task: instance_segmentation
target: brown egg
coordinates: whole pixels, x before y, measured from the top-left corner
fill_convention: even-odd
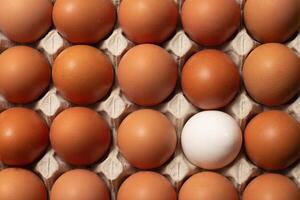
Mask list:
[[[175,128],[174,127],[167,117],[158,111],[149,109],[141,109],[130,114],[123,120],[118,130],[118,145],[122,154],[129,162],[129,163],[135,167],[143,169],[149,169],[159,167],[165,163],[171,156],[175,150],[177,140]]]
[[[125,180],[122,184],[118,192],[117,196],[117,200],[173,200],[177,200],[177,196],[175,191],[173,187],[169,181],[163,176],[155,172],[145,171],[141,172],[138,172],[132,175]]]
[[[264,169],[271,170],[276,170],[285,169],[293,163],[299,158],[300,154],[300,124],[292,117],[286,113],[279,111],[274,110],[272,111],[267,111],[259,114],[250,121],[245,130],[245,143],[246,151],[250,159],[258,166]]]
[[[166,40],[175,30],[177,25],[178,17],[178,9],[176,4],[174,0],[138,0],[140,1],[132,0],[122,0],[120,5],[119,14],[119,19],[120,25],[127,37],[131,40],[136,43],[160,43]]]
[[[74,107],[65,110],[58,115],[54,120],[51,126],[50,133],[50,140],[53,148],[60,157],[65,161],[71,164],[78,165],[86,165],[91,164],[95,162],[101,158],[107,151],[109,147],[111,139],[109,127],[107,123],[97,112],[85,107]]]
[[[300,11],[300,4],[299,0],[247,0],[244,7],[244,20],[248,31],[252,37],[260,42],[264,43],[271,42],[283,42],[290,38],[299,29]]]
[[[29,109],[25,108],[16,107],[3,111],[0,115],[0,159],[4,164],[11,165],[18,165],[18,166],[30,164],[40,157],[47,147],[49,138],[48,133],[48,127],[45,121],[35,112]]]
[[[240,86],[240,77],[238,69],[234,62],[233,62],[229,56],[222,52],[217,50],[203,50],[193,55],[185,64],[183,68],[182,74],[182,78],[181,82],[183,91],[185,95],[189,100],[193,104],[198,107],[202,109],[215,109],[223,107],[229,103],[235,96],[239,90]]]
[[[242,200],[299,200],[300,198],[300,191],[297,187],[295,183],[287,177],[279,174],[265,174],[260,176],[259,176],[250,182],[246,188],[243,194]]]
[[[0,94],[4,95],[7,100],[13,103],[29,103],[35,100],[43,94],[47,88],[50,80],[50,70],[48,62],[46,58],[38,51],[30,47],[22,46],[17,46],[8,49],[0,55]]]
[[[90,171],[82,169],[77,169],[66,172],[57,179],[52,187],[50,195],[50,200],[110,200],[110,194],[108,189],[104,181],[96,174]]]
[[[300,84],[300,60],[298,56],[290,49],[282,44],[274,43],[268,43],[260,46],[256,48],[249,54],[244,63],[243,69],[243,73],[244,83],[247,90],[251,97],[259,103],[270,106],[275,106],[283,104],[287,102],[299,92]]]
[[[232,183],[224,176],[214,172],[200,172],[192,176],[184,183],[179,192],[179,200],[215,200],[239,200],[238,194]]]
[[[71,0],[56,0],[53,9],[53,22],[59,33],[69,41],[73,43],[93,43],[97,42],[107,36],[114,26],[116,18],[116,12],[113,4],[111,0]]]
[[[183,27],[186,33],[190,36],[192,40],[202,45],[211,46],[223,44],[227,40],[236,32],[240,24],[240,5],[234,0],[186,0],[183,4],[182,11],[182,21]]]
[[[94,103],[103,98],[108,92],[111,88],[114,76],[113,67],[109,59],[99,50],[93,47],[85,45],[77,45],[68,48],[58,55],[54,62],[52,72],[53,80],[54,84],[62,96],[72,103],[85,105]]]
[[[16,42],[25,43],[29,43],[34,42],[43,36],[47,32],[50,27],[52,23],[52,5],[51,1],[47,0],[0,0],[0,31],[6,35],[10,39]]]
[[[173,58],[167,51],[160,47],[155,45],[149,44],[141,44],[143,45],[138,45],[129,50],[122,58],[119,64],[117,75],[121,89],[125,96],[133,102],[139,105],[147,106],[151,106],[159,104],[169,96],[175,88],[177,79],[177,66]]]
[[[19,168],[7,168],[0,171],[0,199],[3,200],[47,200],[47,192],[45,187],[41,179],[31,171]]]

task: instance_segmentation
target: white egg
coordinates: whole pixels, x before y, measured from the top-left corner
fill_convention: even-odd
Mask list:
[[[227,165],[233,161],[239,153],[242,143],[242,133],[240,128],[236,121],[229,115],[223,112],[219,111],[204,111],[196,114],[190,118],[184,126],[182,132],[181,139],[183,151],[186,157],[190,162],[199,167],[207,169],[218,169],[223,167]]]

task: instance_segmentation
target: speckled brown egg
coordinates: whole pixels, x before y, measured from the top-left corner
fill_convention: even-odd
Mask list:
[[[34,42],[43,36],[47,31],[50,27],[52,23],[52,5],[51,1],[47,0],[11,0],[0,0],[0,31],[6,35],[10,39],[16,42],[25,43],[29,43]]]
[[[129,162],[129,163],[135,167],[143,169],[149,169],[158,167],[165,163],[171,156],[175,150],[177,138],[175,129],[173,125],[166,116],[158,111],[149,109],[141,109],[130,114],[123,120],[118,130],[118,146],[122,154]]]
[[[167,98],[175,88],[177,79],[177,66],[174,59],[172,57],[167,51],[160,47],[155,45],[149,44],[142,44],[134,47],[127,52],[122,58],[119,64],[117,73],[120,86],[121,89],[127,98],[138,105],[149,106],[157,105]]]
[[[181,82],[183,91],[185,95],[191,103],[198,107],[202,109],[215,109],[223,107],[229,103],[235,96],[239,90],[240,86],[240,77],[239,72],[237,67],[230,57],[224,53],[218,50],[209,49],[201,51],[193,55],[185,64],[183,68],[182,74],[182,78]]]
[[[117,196],[117,200],[172,200],[176,200],[177,198],[176,192],[170,182],[163,176],[155,172],[144,171],[142,172],[138,172],[132,175],[125,180],[122,184],[118,192]]]
[[[45,121],[35,112],[26,108],[16,107],[3,111],[0,115],[0,159],[4,164],[17,166],[26,165],[31,163],[37,160],[45,150],[48,145],[48,127]]]
[[[277,106],[286,103],[299,92],[300,84],[300,60],[298,56],[290,49],[282,44],[274,43],[269,43],[267,44],[261,45],[253,50],[247,57],[244,63],[243,69],[243,73],[244,83],[247,90],[251,97],[259,103],[270,106]]]
[[[179,192],[179,200],[198,200],[202,199],[209,200],[225,200],[223,199],[232,200],[239,200],[238,194],[232,183],[224,176],[214,172],[201,172],[196,174],[195,174],[185,181],[181,188]]]
[[[96,174],[90,171],[82,169],[76,169],[67,172],[63,174],[57,179],[52,187],[50,194],[50,200],[110,200],[110,194],[108,189],[104,181]]]
[[[47,192],[45,187],[42,181],[37,175],[32,172],[31,171],[19,168],[7,168],[0,171],[0,199],[3,200],[47,200]]]
[[[246,151],[250,159],[258,166],[264,169],[271,170],[276,170],[285,169],[293,163],[300,158],[300,124],[291,116],[284,112],[280,111],[272,110],[274,111],[267,111],[259,114],[250,121],[245,130],[245,143]]]
[[[131,40],[136,43],[160,43],[166,40],[175,30],[177,25],[178,17],[178,9],[176,4],[174,0],[138,0],[140,1],[132,0],[123,0],[120,5],[119,14],[119,19],[120,25],[123,31],[127,37]]]
[[[222,44],[228,40],[237,30],[240,25],[240,5],[234,0],[185,0],[182,7],[182,13],[181,17],[184,30],[189,36],[193,40],[198,43],[202,45],[209,46],[213,46]]]
[[[279,174],[265,174],[260,176],[259,176],[250,182],[245,189],[243,195],[242,200],[299,200],[300,198],[300,191],[296,184],[291,180],[287,177]]]
[[[69,41],[73,43],[93,43],[97,42],[107,36],[114,26],[116,18],[116,12],[113,4],[111,0],[56,0],[54,5],[53,12],[53,21],[56,28],[61,35]]]
[[[247,0],[244,7],[244,19],[246,27],[248,31],[252,37],[260,42],[264,43],[271,42],[283,42],[293,36],[300,27],[300,4],[299,0]]]
[[[91,164],[95,162],[101,158],[107,151],[109,147],[111,139],[109,127],[107,123],[97,112],[85,107],[74,107],[65,110],[58,115],[54,120],[51,126],[50,131],[50,138],[51,144],[56,153],[65,161],[71,164],[78,165],[86,165]]]
[[[55,60],[53,66],[52,73],[54,85],[62,96],[72,103],[77,104],[85,105],[94,103],[103,98],[108,92],[111,88],[114,76],[113,67],[109,59],[99,50],[93,47],[85,45],[77,45],[68,48],[61,52]]]
[[[30,47],[24,46],[15,46],[4,51],[0,56],[0,92],[7,100],[11,102],[20,104],[29,103],[35,100],[43,94],[47,88],[50,80],[50,68],[47,59],[38,51]]]

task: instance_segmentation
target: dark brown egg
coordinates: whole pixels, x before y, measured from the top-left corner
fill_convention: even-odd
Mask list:
[[[132,175],[125,180],[122,184],[118,192],[117,196],[117,200],[176,200],[177,198],[176,192],[170,182],[163,176],[157,173],[148,171],[139,172]]]
[[[118,69],[118,80],[122,91],[128,99],[135,103],[139,105],[147,106],[151,106],[156,105],[160,103],[168,97],[174,89],[176,85],[177,77],[177,66],[173,58],[167,51],[160,47],[155,45],[149,44],[141,44],[143,45],[138,45],[129,50],[122,58],[119,64]]]
[[[300,60],[298,56],[290,49],[282,44],[274,43],[270,43],[261,45],[253,50],[247,57],[244,64],[243,69],[243,73],[244,83],[247,90],[251,97],[259,103],[270,106],[277,106],[285,103],[293,97],[299,92],[300,84]]]
[[[0,199],[3,200],[47,200],[47,192],[45,187],[41,179],[31,171],[19,168],[7,168],[0,171]]]
[[[176,4],[174,0],[138,0],[140,1],[132,0],[123,0],[120,5],[119,14],[119,21],[122,29],[127,37],[131,40],[136,43],[160,43],[166,40],[175,30],[177,25],[178,13],[178,9]]]
[[[300,15],[300,4],[299,0],[247,0],[244,7],[244,19],[246,27],[251,36],[260,42],[264,43],[273,42],[283,42],[290,38],[299,29]]]
[[[182,78],[181,82],[183,91],[186,96],[192,104],[202,109],[215,109],[223,107],[229,103],[235,96],[239,90],[240,86],[240,77],[238,69],[234,62],[233,62],[229,56],[222,52],[217,50],[203,50],[193,55],[185,64],[183,68],[182,74]]]
[[[299,158],[300,154],[300,124],[292,117],[286,113],[279,111],[274,110],[272,111],[267,111],[259,114],[250,121],[245,130],[245,143],[246,151],[249,157],[255,164],[264,169],[272,170],[276,170],[285,169],[293,163]]]
[[[260,176],[259,176],[250,182],[245,189],[244,193],[243,194],[242,200],[299,200],[300,198],[300,190],[298,189],[296,184],[291,180],[289,178],[279,174],[265,174]]]
[[[116,12],[113,4],[111,0],[71,0],[56,0],[54,5],[53,12],[53,21],[55,26],[59,32],[64,37],[69,41],[73,43],[93,43],[97,42],[105,37],[111,31],[114,26],[116,18]]]
[[[185,0],[182,7],[182,21],[183,27],[186,33],[190,36],[192,40],[202,45],[209,46],[219,45],[223,43],[231,37],[237,30],[240,24],[240,5],[234,0]]]
[[[109,147],[111,139],[109,127],[107,123],[97,112],[92,110],[88,108],[80,107],[74,107],[65,110],[58,115],[54,120],[51,126],[50,132],[50,136],[51,144],[53,148],[60,157],[65,161],[71,164],[78,165],[86,165],[91,164],[95,162],[101,158],[107,151]]]
[[[50,80],[50,68],[47,59],[38,51],[30,47],[24,46],[18,46],[7,49],[0,56],[0,93],[10,102],[19,104],[24,103],[29,103],[35,100],[43,94],[47,88]]]
[[[22,43],[29,43],[34,42],[43,36],[47,31],[50,27],[52,23],[52,5],[51,1],[47,0],[12,0],[0,0],[0,31],[4,33],[8,38],[14,41]]]
[[[77,104],[85,105],[94,103],[103,98],[107,94],[110,89],[112,85],[114,74],[112,65],[109,59],[99,50],[93,47],[85,45],[77,45],[68,48],[58,55],[54,62],[52,72],[53,80],[54,84],[62,96],[72,103]]]
[[[25,108],[11,108],[5,111],[0,114],[0,160],[5,164],[18,166],[30,164],[38,159],[45,150],[48,145],[49,136],[48,133],[48,128],[46,122],[35,112],[29,109]]]
[[[166,162],[171,156],[175,150],[177,138],[176,137],[176,132],[174,127],[167,117],[161,113],[155,110],[145,109],[141,109],[130,114],[123,120],[118,130],[118,146],[122,154],[129,162],[133,166],[138,168],[145,169],[155,168],[160,166]]]
[[[50,200],[110,200],[110,194],[108,189],[104,181],[96,174],[90,171],[81,169],[77,169],[66,172],[57,179],[52,187],[50,195]]]
[[[213,172],[200,172],[190,177],[182,186],[179,192],[179,200],[226,200],[239,200],[238,194],[232,183],[225,177],[217,173]]]

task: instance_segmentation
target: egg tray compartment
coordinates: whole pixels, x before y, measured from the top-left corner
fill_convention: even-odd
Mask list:
[[[116,144],[117,129],[124,117],[131,112],[143,108],[130,102],[122,93],[115,77],[115,81],[111,92],[105,98],[90,107],[102,115],[110,125],[113,137],[113,141],[107,155],[96,163],[90,166],[85,167],[95,172],[105,180],[111,192],[112,200],[116,199],[116,195],[119,187],[126,177],[139,170],[131,166],[120,153]],[[200,111],[190,103],[184,96],[180,87],[180,75],[179,75],[176,88],[169,98],[158,106],[148,107],[158,110],[167,115],[176,128],[178,139],[176,150],[174,155],[161,167],[155,170],[169,179],[178,192],[184,180],[195,173],[206,170],[197,167],[190,163],[185,157],[182,151],[180,143],[180,137],[181,131],[186,121],[194,114]],[[233,183],[241,195],[247,183],[256,176],[265,172],[249,161],[242,146],[240,154],[230,165],[216,171],[228,177]],[[42,156],[40,160],[29,166],[29,168],[37,173],[43,180],[49,192],[52,185],[59,175],[76,167],[69,165],[61,160],[55,153],[53,149],[49,147],[46,153]],[[273,109],[255,103],[242,87],[240,91],[234,100],[222,110],[228,113],[236,120],[243,130],[250,119],[255,115],[265,110]],[[242,23],[239,31],[225,44],[216,48],[228,54],[233,60],[241,71],[244,60],[251,50],[260,44],[249,36]],[[180,72],[186,60],[194,53],[204,48],[198,45],[190,39],[184,32],[179,23],[176,33],[166,42],[161,45],[173,56],[177,63]],[[57,114],[63,110],[73,106],[61,97],[58,93],[55,87],[51,85],[46,93],[37,101],[29,105],[24,105],[35,110],[41,114],[47,122],[49,126]],[[122,34],[120,27],[116,24],[115,28],[107,38],[103,41],[94,45],[108,56],[113,64],[115,71],[122,56],[129,49],[135,45]],[[53,28],[39,41],[30,45],[43,53],[51,64],[58,54],[64,49],[72,45],[59,35],[57,31]],[[288,104],[280,107],[275,107],[290,114],[300,121],[300,96]],[[300,161],[297,161],[293,166],[285,170],[278,172],[289,176],[300,188]],[[300,33],[285,44],[292,49],[299,55],[300,53]],[[0,33],[0,52],[17,44],[7,39],[4,35]],[[4,110],[14,106],[0,96],[0,111]],[[118,0],[114,0],[115,7],[119,7],[120,1]],[[180,9],[183,0],[177,0]],[[0,168],[7,168],[0,161]],[[242,6],[244,0],[237,0]]]

